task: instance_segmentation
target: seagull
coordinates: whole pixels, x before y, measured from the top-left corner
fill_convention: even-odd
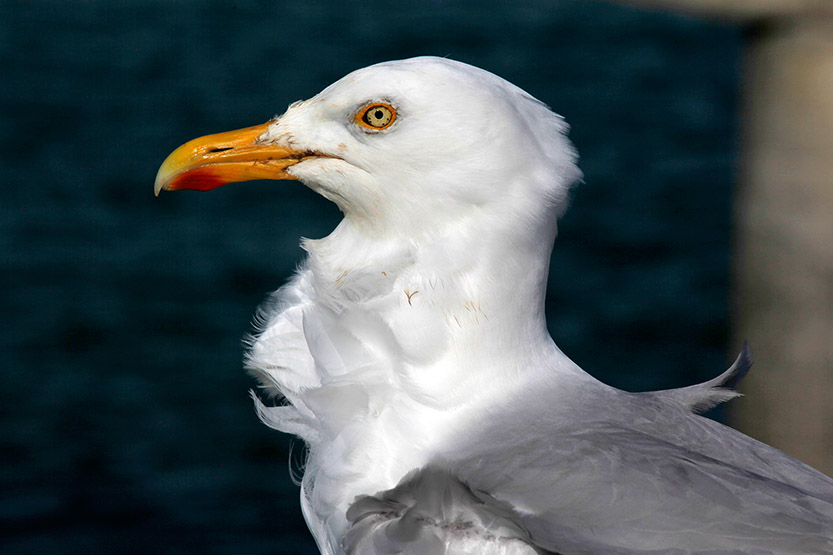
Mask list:
[[[350,73],[312,98],[291,104],[284,114],[258,126],[196,139],[175,150],[160,167],[154,190],[209,190],[228,183],[257,179],[297,180],[336,204],[345,217],[327,238],[301,241],[308,256],[293,279],[274,294],[258,312],[245,363],[267,393],[252,396],[259,417],[268,427],[303,438],[309,448],[300,490],[302,512],[322,554],[757,553],[833,553],[833,479],[775,449],[699,414],[738,395],[734,388],[752,364],[746,344],[732,367],[711,381],[678,389],[637,393],[621,391],[592,378],[558,348],[546,329],[544,302],[551,249],[572,188],[582,178],[564,120],[525,91],[486,71],[444,58],[422,57],[373,65]]]

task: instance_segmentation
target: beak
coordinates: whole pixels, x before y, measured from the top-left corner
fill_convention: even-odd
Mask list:
[[[285,170],[313,154],[262,142],[258,139],[265,133],[271,122],[261,125],[202,137],[186,143],[170,154],[159,169],[155,182],[154,192],[157,197],[161,190],[210,190],[229,183],[260,179],[291,180],[296,179]]]

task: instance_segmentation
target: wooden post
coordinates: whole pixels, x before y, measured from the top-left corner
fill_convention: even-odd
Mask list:
[[[743,391],[750,397],[739,401],[733,416],[738,427],[829,474],[833,473],[833,19],[806,19],[772,23],[750,41],[746,51],[742,183],[735,214],[737,227],[735,281],[737,310],[734,336],[751,340],[757,363]]]
[[[745,432],[784,451],[826,473],[833,476],[833,0],[628,0],[629,4],[672,9],[735,21],[748,27],[743,75],[741,177],[735,208],[734,298],[736,303],[733,325],[734,347],[749,339],[756,365],[740,389],[749,397],[732,402],[732,423]]]

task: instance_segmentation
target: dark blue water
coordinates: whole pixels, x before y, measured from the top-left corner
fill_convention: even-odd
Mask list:
[[[552,333],[563,350],[601,380],[633,391],[694,383],[718,373],[726,362],[730,206],[735,160],[735,111],[740,37],[738,29],[584,0],[497,2],[368,2],[346,8],[340,3],[101,1],[79,2],[0,2],[0,217],[2,348],[0,352],[0,551],[40,553],[118,552],[312,553],[315,549],[303,523],[287,465],[291,440],[258,424],[246,392],[254,383],[241,371],[241,338],[258,303],[285,280],[301,257],[298,236],[322,237],[339,221],[337,210],[296,183],[258,182],[227,187],[208,194],[182,193],[153,198],[152,185],[158,165],[173,148],[194,136],[260,123],[354,69],[383,60],[428,54],[447,56],[483,67],[521,86],[567,117],[587,177],[562,225],[553,260],[548,309]]]

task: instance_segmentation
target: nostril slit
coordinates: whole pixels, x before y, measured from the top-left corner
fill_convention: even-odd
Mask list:
[[[214,148],[209,150],[208,153],[212,153],[221,152],[229,150],[230,150],[234,147],[221,147],[219,148]]]

